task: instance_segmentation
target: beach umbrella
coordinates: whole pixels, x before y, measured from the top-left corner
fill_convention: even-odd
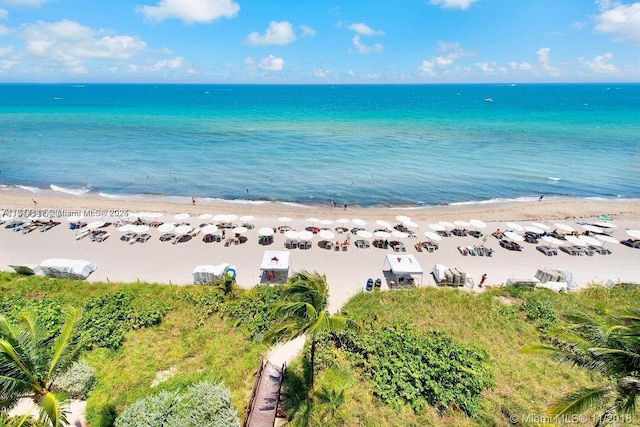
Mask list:
[[[187,225],[182,225],[175,227],[174,231],[176,234],[180,234],[182,235],[190,233],[192,231],[192,227]]]
[[[396,230],[395,230],[391,232],[392,236],[402,239],[406,238],[410,235],[407,233]]]
[[[386,229],[391,229],[392,227],[390,223],[386,221],[382,220],[377,220],[376,223],[378,225],[385,228]]]
[[[427,232],[424,232],[425,237],[426,237],[430,240],[434,241],[438,241],[442,240],[442,236],[441,236],[436,233],[429,231],[425,231]]]
[[[329,240],[334,238],[335,236],[336,235],[332,232],[328,230],[322,230],[318,233],[321,238]]]
[[[367,224],[366,221],[365,221],[361,219],[354,219],[352,220],[353,224],[354,224],[358,226],[365,226]]]
[[[456,225],[454,223],[447,221],[441,221],[437,223],[447,228],[455,228]]]
[[[628,230],[626,230],[626,233],[630,236],[634,238],[640,239],[640,230],[632,229]]]
[[[387,239],[388,238],[392,235],[391,234],[390,232],[382,231],[377,231],[373,233],[375,237]]]
[[[268,227],[262,227],[264,228],[260,228],[258,231],[259,236],[272,236],[275,234],[273,229]]]
[[[406,221],[402,223],[405,227],[417,228],[418,226],[418,224],[412,221]]]
[[[238,216],[234,214],[228,214],[224,216],[224,221],[225,221],[229,222],[234,221],[238,219]]]
[[[598,246],[602,246],[603,245],[602,242],[594,238],[589,236],[582,235],[577,237],[582,241],[584,242],[588,245]]]
[[[216,221],[225,221],[226,215],[224,214],[217,214],[211,218],[213,219],[211,220]]]
[[[84,219],[84,216],[69,216],[71,217],[67,217],[67,221],[70,222],[76,222],[80,221]]]
[[[239,217],[240,221],[247,222],[252,221],[256,218],[254,216],[250,215],[247,215]]]
[[[333,221],[328,219],[323,219],[319,221],[320,224],[326,226],[333,224]]]
[[[549,243],[559,246],[563,245],[564,243],[563,241],[552,236],[542,236],[542,238],[541,239]]]
[[[213,234],[217,232],[218,231],[218,227],[216,225],[210,224],[205,226],[201,228],[202,233],[207,234]]]
[[[165,233],[166,233],[174,231],[175,227],[175,224],[173,223],[165,223],[161,225],[156,229],[160,232]]]
[[[595,222],[594,225],[605,228],[617,228],[617,225],[609,222],[600,221],[602,222]]]
[[[564,230],[562,231],[574,232],[575,230],[574,228],[568,225],[560,223],[555,223],[554,226],[559,229]]]
[[[143,233],[149,230],[151,228],[147,225],[134,225],[131,230],[132,232],[139,233]]]
[[[446,229],[447,228],[443,225],[438,223],[431,223],[433,224],[429,224],[428,227],[435,231],[445,231]]]
[[[589,224],[580,224],[582,228],[588,231],[595,233],[602,233],[603,231],[603,229],[599,227]]]
[[[248,228],[243,226],[239,226],[232,229],[231,231],[236,234],[243,234],[247,232],[248,230]]]
[[[297,232],[298,238],[302,240],[311,240],[314,236],[314,234],[312,232],[305,230]]]
[[[506,226],[512,230],[517,231],[523,231],[524,229],[522,226],[514,222],[506,222]]]
[[[285,223],[293,221],[292,220],[292,219],[288,217],[281,217],[277,219],[279,220],[277,221]]]
[[[86,228],[91,230],[102,227],[106,224],[105,223],[104,221],[95,221],[88,224],[87,224]]]
[[[472,225],[468,222],[466,221],[462,221],[458,220],[460,221],[456,221],[452,222],[455,223],[453,224],[459,227],[469,227]]]
[[[599,214],[601,215],[597,215],[596,218],[606,221],[613,221],[613,218],[608,215],[604,214]]]
[[[360,237],[366,238],[370,238],[374,235],[370,232],[365,230],[358,230],[356,234]]]
[[[619,244],[620,242],[616,239],[610,236],[606,235],[598,234],[599,235],[595,235],[595,238],[602,241],[603,242],[602,246],[607,243]]]
[[[524,237],[519,234],[512,231],[507,231],[503,233],[506,237],[514,241],[523,241],[525,240]]]
[[[341,218],[337,220],[334,222],[341,224],[346,224],[351,222],[351,220],[345,218]]]
[[[305,220],[312,223],[312,225],[315,224],[315,223],[320,221],[319,218],[314,217],[310,217]]]
[[[587,243],[579,238],[578,236],[568,235],[567,237],[566,235],[566,240],[576,246],[587,246]]]
[[[411,221],[411,218],[407,216],[403,215],[398,215],[397,217],[396,215],[396,220],[402,223],[407,221]]]
[[[159,212],[152,212],[148,213],[148,215],[149,218],[154,218],[156,219],[161,217],[164,216],[163,213]]]
[[[550,230],[550,227],[542,223],[538,222],[532,222],[531,225],[540,229],[545,230]]]
[[[285,237],[286,237],[289,239],[294,239],[294,240],[299,238],[298,232],[294,230],[287,230],[285,233]]]
[[[174,215],[174,219],[179,220],[177,221],[182,221],[190,218],[190,215],[187,213],[182,213]]]
[[[198,218],[204,220],[208,220],[212,218],[213,216],[214,215],[207,213],[205,213],[200,215],[199,214]]]
[[[126,224],[118,228],[119,233],[120,232],[124,232],[124,233],[133,231],[134,224]]]
[[[534,226],[525,226],[524,229],[526,231],[537,234],[543,234],[544,232],[544,230]]]
[[[470,225],[476,228],[486,228],[487,226],[487,224],[480,220],[477,219],[473,219],[469,221]]]

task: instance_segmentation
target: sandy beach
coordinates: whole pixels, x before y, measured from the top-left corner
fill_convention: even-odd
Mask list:
[[[273,245],[258,245],[258,228],[285,225],[277,219],[286,215],[293,220],[285,224],[301,231],[311,225],[307,218],[313,217],[335,221],[340,218],[365,220],[368,232],[377,228],[376,219],[397,225],[396,215],[409,216],[418,226],[415,230],[418,239],[403,239],[408,254],[414,255],[424,271],[423,286],[435,286],[430,273],[435,263],[464,270],[478,283],[483,274],[487,274],[487,285],[501,285],[511,278],[530,278],[541,267],[566,269],[573,272],[578,286],[613,281],[640,281],[640,250],[612,243],[604,244],[614,253],[610,255],[574,256],[561,252],[556,256],[548,257],[534,249],[537,245],[523,242],[524,249],[521,253],[504,249],[490,233],[498,229],[505,230],[507,220],[526,226],[538,221],[554,229],[556,223],[566,224],[580,231],[584,231],[576,222],[598,222],[596,215],[606,214],[614,218],[614,237],[620,240],[628,238],[625,229],[640,229],[640,202],[563,199],[552,199],[540,201],[460,205],[423,208],[375,208],[312,206],[276,203],[248,203],[220,202],[205,204],[103,199],[84,197],[61,197],[25,194],[4,191],[0,205],[6,215],[33,213],[62,215],[56,219],[62,223],[46,232],[22,233],[0,228],[0,269],[13,272],[9,265],[37,264],[48,258],[86,259],[97,264],[97,270],[89,277],[89,281],[131,282],[136,281],[166,283],[181,285],[193,283],[192,272],[197,265],[213,265],[228,263],[236,268],[238,285],[250,288],[260,282],[260,265],[265,250],[284,251],[285,234],[275,233]],[[188,242],[173,244],[159,241],[160,231],[149,229],[152,238],[145,243],[130,244],[120,240],[122,234],[112,226],[104,228],[111,236],[101,244],[86,239],[75,240],[76,230],[69,230],[67,216],[84,214],[87,222],[99,220],[114,221],[113,212],[130,214],[142,211],[163,213],[159,220],[165,222],[179,222],[172,217],[179,213],[189,213],[191,225],[197,227],[205,221],[197,218],[203,213],[246,215],[254,216],[255,228],[242,235],[248,239],[245,243],[225,247],[224,243],[204,243],[200,234]],[[336,311],[353,295],[361,291],[368,278],[385,278],[383,271],[386,255],[395,252],[377,248],[359,249],[354,246],[355,235],[347,252],[319,248],[317,235],[310,250],[291,249],[290,269],[316,271],[326,275],[330,288],[330,310]],[[425,240],[424,231],[430,231],[429,224],[440,221],[472,220],[478,219],[488,224],[481,231],[488,236],[484,244],[494,250],[493,257],[463,256],[458,250],[458,245],[482,245],[482,238],[451,236],[439,242],[440,249],[432,253],[416,251],[414,243]],[[330,228],[340,225],[334,222]]]

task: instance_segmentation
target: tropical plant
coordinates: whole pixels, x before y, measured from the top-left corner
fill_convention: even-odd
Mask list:
[[[617,315],[599,315],[572,314],[567,316],[567,325],[548,334],[547,339],[551,345],[530,345],[522,348],[520,352],[528,354],[541,354],[559,361],[569,362],[586,370],[602,373],[608,382],[599,386],[574,390],[555,400],[548,408],[549,415],[566,416],[582,414],[590,410],[603,410],[597,419],[595,426],[604,426],[615,417],[621,419],[636,412],[637,399],[640,394],[640,311],[634,310]]]
[[[31,398],[39,409],[39,420],[54,427],[66,425],[67,421],[64,407],[65,395],[51,391],[57,377],[67,371],[78,358],[82,347],[78,342],[74,329],[80,317],[79,311],[69,308],[63,325],[55,336],[50,337],[41,319],[32,313],[24,313],[16,324],[9,322],[4,315],[0,315],[0,409],[4,410],[13,407],[21,398]]]
[[[314,365],[318,333],[333,331],[338,331],[355,324],[346,317],[339,315],[332,315],[327,311],[328,297],[328,285],[325,276],[316,272],[300,271],[293,275],[283,290],[284,301],[276,304],[273,309],[276,321],[264,338],[273,342],[278,340],[289,341],[305,334],[309,336],[311,341],[309,373],[310,389],[313,389],[314,377]]]
[[[233,297],[233,293],[236,285],[235,277],[230,272],[226,271],[222,275],[221,277],[214,279],[212,285],[217,289],[221,291],[225,297]]]

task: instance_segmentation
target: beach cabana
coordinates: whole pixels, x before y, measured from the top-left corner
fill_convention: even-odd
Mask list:
[[[286,251],[265,251],[260,267],[261,275],[261,281],[272,282],[282,282],[287,279],[290,265],[290,252]]]
[[[225,273],[230,273],[235,280],[236,274],[236,268],[226,263],[223,263],[218,265],[200,265],[195,267],[192,274],[195,284],[212,284],[216,281],[214,280],[223,278]]]
[[[35,273],[42,276],[58,278],[64,278],[85,279],[96,270],[97,266],[95,263],[80,259],[81,260],[61,259],[47,259],[42,261],[39,265],[34,268]]]
[[[415,276],[419,276],[419,284],[422,285],[423,270],[415,257],[411,254],[402,255],[392,254],[387,254],[383,266],[383,271],[388,267],[392,274],[397,277],[399,282],[401,277],[404,278],[409,277],[415,279]]]

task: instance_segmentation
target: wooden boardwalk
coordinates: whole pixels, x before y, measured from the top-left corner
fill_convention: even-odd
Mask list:
[[[243,423],[243,427],[274,427],[278,406],[283,375],[284,367],[278,367],[267,360],[263,365],[261,361],[261,367],[258,371],[252,399]]]

